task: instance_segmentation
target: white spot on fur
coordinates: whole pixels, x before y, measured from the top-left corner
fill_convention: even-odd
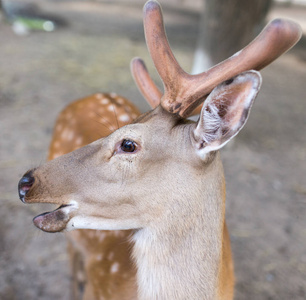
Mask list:
[[[111,273],[115,273],[118,272],[119,268],[119,264],[120,263],[116,262],[112,264],[114,265],[111,266],[111,271],[110,269]]]
[[[104,98],[100,100],[100,103],[104,105],[105,105],[109,103],[109,99],[105,98]]]
[[[77,145],[81,145],[83,141],[83,138],[80,136],[76,138],[75,142]]]
[[[116,99],[119,104],[124,104],[124,102],[125,102],[123,98],[119,97]]]
[[[70,133],[71,135],[70,130],[66,129],[61,133],[61,137],[64,141],[65,140],[69,139]]]
[[[110,104],[107,108],[107,110],[112,112],[116,109],[115,108],[114,106]]]
[[[111,94],[110,92],[110,96],[113,98],[116,98],[117,96],[117,94],[112,92]]]
[[[70,141],[72,140],[74,136],[74,133],[71,129],[69,132],[68,130],[67,136],[67,140]]]
[[[127,122],[131,120],[129,115],[125,114],[123,114],[119,116],[118,119],[123,122]]]

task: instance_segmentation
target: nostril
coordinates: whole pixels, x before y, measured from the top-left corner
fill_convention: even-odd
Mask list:
[[[25,197],[27,193],[30,189],[34,183],[35,180],[33,176],[32,175],[32,171],[30,171],[24,175],[20,180],[18,184],[18,189],[19,197],[22,202],[25,202]]]

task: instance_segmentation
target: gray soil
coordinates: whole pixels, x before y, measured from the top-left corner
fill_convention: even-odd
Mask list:
[[[47,210],[46,206],[21,204],[17,195],[17,182],[26,170],[44,162],[56,115],[72,100],[100,91],[105,92],[114,91],[132,100],[144,112],[148,106],[137,91],[129,72],[129,60],[135,56],[140,56],[148,63],[150,72],[157,78],[146,49],[143,36],[141,5],[118,4],[111,2],[100,4],[52,1],[43,3],[42,9],[65,20],[65,24],[52,33],[36,32],[24,37],[14,35],[9,24],[1,21],[0,40],[0,135],[0,299],[45,299],[69,299],[69,268],[64,234],[46,234],[33,227],[32,216]],[[305,99],[306,77],[306,47],[305,36],[298,46],[263,71],[263,88],[253,108],[247,125],[231,145],[222,151],[227,183],[227,217],[235,261],[236,283],[236,300],[253,299],[301,300],[306,298],[306,103]],[[163,5],[169,39],[178,59],[186,70],[190,70],[196,38],[199,15],[195,9],[186,11]],[[306,7],[292,7],[287,10],[292,15],[306,16]],[[277,14],[275,7],[273,13]]]

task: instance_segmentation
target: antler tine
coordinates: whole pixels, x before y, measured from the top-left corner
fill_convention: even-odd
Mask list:
[[[131,62],[131,72],[135,82],[139,89],[141,93],[150,105],[153,109],[154,108],[160,104],[161,96],[162,98],[162,93],[155,84],[151,78],[148,72],[145,64],[143,60],[139,58],[135,57]]]
[[[170,112],[178,114],[182,117],[186,117],[203,101],[216,85],[250,69],[260,70],[277,58],[296,44],[300,38],[302,33],[300,26],[292,21],[287,20],[277,19],[269,23],[255,40],[243,49],[224,61],[205,72],[195,75],[191,75],[185,72],[178,64],[169,46],[164,28],[161,9],[157,1],[148,1],[144,8],[144,23],[146,39],[148,48],[156,68],[163,82],[165,90],[164,94],[161,100],[161,106]]]
[[[301,37],[302,33],[301,27],[296,23],[292,21],[283,19],[276,19],[271,21],[253,41],[244,48],[229,58],[205,72],[194,76],[194,81],[199,83],[194,85],[193,86],[193,90],[194,98],[200,98],[210,93],[214,87],[220,83],[229,79],[237,75],[242,72],[252,69],[259,71],[268,65],[295,45]],[[197,102],[194,104],[189,100],[180,112],[181,115],[185,115],[197,106]]]
[[[141,58],[135,57],[131,62],[131,72],[135,82],[139,90],[143,96],[147,101],[152,108],[154,108],[158,106],[162,97],[162,93],[156,85],[150,76],[144,62]],[[202,105],[198,106],[195,109],[189,116],[200,114]]]
[[[179,65],[174,56],[169,45],[167,37],[165,32],[161,8],[157,1],[148,1],[144,7],[144,26],[146,41],[149,51],[155,66],[163,82],[165,92],[161,101],[163,105],[166,102],[177,98],[178,94],[181,89],[182,79],[188,75]]]

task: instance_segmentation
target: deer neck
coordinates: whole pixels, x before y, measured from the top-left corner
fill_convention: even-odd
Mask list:
[[[134,244],[133,254],[137,267],[138,299],[217,299],[218,295],[219,274],[221,270],[222,256],[222,241],[224,225],[225,197],[225,186],[222,166],[218,153],[216,158],[210,166],[213,172],[206,172],[205,177],[199,180],[200,187],[194,188],[192,193],[185,195],[184,203],[188,203],[188,213],[176,207],[165,216],[164,220],[159,220],[158,224],[141,229],[134,234]],[[181,193],[177,201],[183,201]]]

